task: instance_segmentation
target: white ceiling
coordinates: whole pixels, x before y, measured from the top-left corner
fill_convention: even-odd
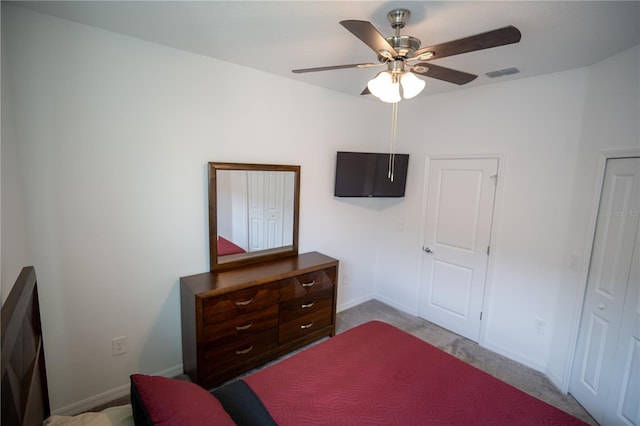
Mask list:
[[[292,69],[377,61],[375,53],[338,23],[342,20],[353,19],[370,21],[385,37],[394,34],[385,16],[390,10],[400,7],[410,9],[412,16],[401,33],[419,38],[425,47],[510,25],[516,26],[522,33],[521,43],[435,60],[436,64],[480,75],[476,80],[463,87],[476,86],[586,66],[604,59],[640,43],[640,1],[401,1],[397,2],[343,1],[46,1],[39,2],[20,1],[19,5],[47,14],[200,54],[348,94],[359,95],[368,80],[383,68],[337,70],[293,75]],[[427,86],[421,96],[459,89],[455,85],[427,78]],[[483,73],[516,66],[520,74],[490,79]]]

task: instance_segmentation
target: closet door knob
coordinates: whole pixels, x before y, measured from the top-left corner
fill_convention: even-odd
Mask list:
[[[423,247],[423,251],[429,254],[434,254],[434,253],[430,247]]]

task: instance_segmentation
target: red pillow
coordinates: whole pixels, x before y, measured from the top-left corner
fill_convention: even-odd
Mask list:
[[[132,374],[131,379],[131,397],[136,425],[141,424],[151,424],[157,426],[175,426],[236,425],[216,398],[206,390],[190,382],[158,376],[151,376],[140,374]]]

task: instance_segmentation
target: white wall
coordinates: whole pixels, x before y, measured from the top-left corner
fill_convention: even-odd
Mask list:
[[[603,172],[604,154],[640,154],[640,46],[635,46],[589,68],[588,84],[580,137],[576,171],[573,179],[571,193],[570,227],[565,252],[569,268],[565,268],[565,274],[559,294],[556,324],[552,338],[552,344],[556,349],[550,355],[546,373],[560,384],[561,389],[567,389],[583,295],[585,289]]]
[[[359,149],[377,141],[379,130],[370,124],[381,107],[376,103],[324,90],[199,56],[34,13],[3,4],[3,45],[13,99],[3,98],[3,109],[11,109],[13,133],[3,135],[2,145],[18,163],[12,174],[20,181],[7,181],[10,192],[3,187],[3,230],[14,224],[4,222],[6,197],[24,195],[26,232],[32,251],[19,260],[35,265],[39,280],[52,409],[71,413],[127,391],[130,372],[177,374],[182,370],[178,281],[180,276],[208,271],[207,161],[256,162],[301,165],[300,251],[318,250],[343,260],[346,267],[363,264],[373,257],[373,237],[359,238],[357,229],[372,230],[376,211],[333,200],[333,180],[336,149]],[[339,288],[339,305],[372,297],[372,269],[354,270],[352,284]],[[128,354],[112,357],[111,338],[127,335]],[[3,234],[2,246],[5,256],[20,235]],[[3,288],[11,288],[14,276],[6,283],[3,265]],[[6,217],[20,225],[16,213]],[[233,87],[242,78],[246,86]],[[355,235],[345,243],[344,235]]]
[[[2,143],[0,153],[1,164],[0,191],[1,195],[0,235],[2,242],[0,253],[1,287],[1,300],[4,302],[22,267],[30,265],[31,258],[27,241],[25,237],[27,225],[25,215],[22,183],[19,178],[19,158],[18,149],[15,144],[4,142],[16,140],[13,115],[13,110],[4,106],[11,103],[12,93],[7,67],[2,67],[2,84],[1,133]],[[2,63],[7,64],[6,52],[3,36],[2,57]]]
[[[407,197],[404,205],[387,209],[379,217],[380,241],[376,274],[376,297],[408,312],[417,313],[422,251],[422,184],[426,155],[500,153],[505,158],[499,184],[487,289],[481,345],[544,372],[563,390],[567,389],[588,264],[599,183],[598,167],[602,150],[640,150],[639,121],[639,50],[637,46],[591,67],[409,101],[403,109],[403,131],[398,150],[411,152],[412,158]],[[541,336],[534,328],[537,318],[546,322],[546,332]]]
[[[13,96],[2,92],[3,116],[11,119],[10,131],[2,134],[2,214],[3,296],[15,277],[5,276],[4,261],[8,248],[26,234],[29,242],[11,264],[14,270],[20,261],[35,265],[39,278],[51,398],[54,411],[73,412],[126,392],[130,372],[173,374],[181,369],[178,278],[208,270],[206,162],[219,161],[301,164],[300,252],[318,250],[340,259],[339,307],[344,309],[374,296],[414,314],[419,286],[423,177],[426,155],[472,153],[499,153],[504,159],[489,282],[482,344],[546,372],[556,379],[566,372],[572,322],[578,307],[579,279],[567,280],[576,268],[572,252],[579,250],[578,269],[585,261],[580,237],[583,226],[575,227],[573,192],[578,189],[589,199],[590,184],[579,180],[593,172],[577,160],[595,155],[584,134],[594,130],[582,120],[600,112],[594,105],[600,96],[616,99],[618,94],[597,93],[606,72],[612,72],[620,82],[609,82],[613,90],[624,90],[638,68],[627,69],[636,54],[592,67],[412,100],[400,105],[398,151],[412,154],[405,199],[337,199],[332,196],[335,150],[386,151],[387,145],[389,106],[312,87],[207,58],[3,5],[3,73]],[[637,111],[637,89],[620,105],[613,101],[601,118],[605,124],[625,114],[629,103]],[[122,335],[128,336],[128,354],[111,357],[111,338]],[[629,126],[629,116],[623,118],[623,137],[637,137],[637,124]],[[5,151],[15,163],[5,192]],[[544,337],[534,331],[536,317],[548,322]],[[24,208],[6,206],[10,197],[24,199]],[[15,222],[23,231],[7,236],[5,230]],[[248,85],[232,91],[237,80],[245,79]]]
[[[548,331],[554,327],[555,304],[564,266],[564,249],[569,221],[571,185],[575,171],[588,70],[576,70],[466,90],[419,100],[403,108],[402,123],[416,123],[404,129],[400,139],[414,155],[407,204],[401,209],[391,209],[380,217],[382,227],[387,223],[387,238],[398,241],[401,250],[379,250],[379,261],[390,255],[393,260],[377,271],[377,295],[414,313],[418,312],[417,300],[421,267],[423,176],[427,156],[451,154],[500,154],[504,158],[499,183],[488,281],[481,343],[487,347],[543,371],[551,348],[551,333],[535,334],[535,318],[546,320]],[[403,237],[393,232],[394,221],[404,221]]]

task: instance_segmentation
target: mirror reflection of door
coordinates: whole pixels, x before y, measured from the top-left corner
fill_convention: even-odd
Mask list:
[[[292,241],[285,241],[284,228],[291,229],[291,223],[287,227],[285,201],[292,204],[292,200],[285,200],[286,187],[287,182],[286,173],[274,172],[248,171],[248,223],[249,251],[255,251],[284,246],[292,244]]]
[[[292,245],[293,239],[295,173],[278,171],[252,171],[230,170],[218,173],[217,191],[218,195],[217,213],[219,237],[229,240],[247,252],[252,252]]]

